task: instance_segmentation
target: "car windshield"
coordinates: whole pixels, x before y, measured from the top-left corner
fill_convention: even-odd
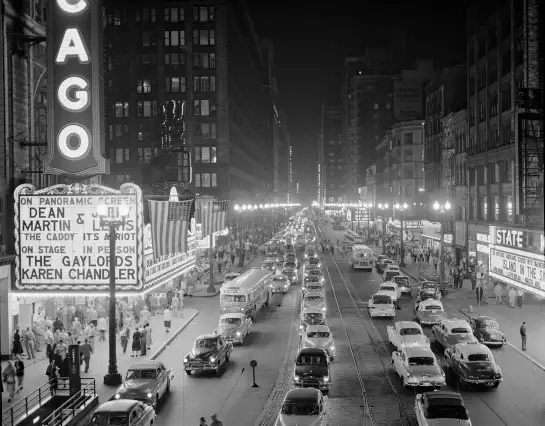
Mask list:
[[[220,323],[220,324],[229,325],[238,325],[242,323],[242,319],[240,318],[221,318]]]
[[[488,354],[482,353],[478,353],[474,354],[470,354],[468,357],[468,361],[473,362],[482,362],[491,361],[491,360]]]
[[[320,413],[318,404],[309,402],[301,402],[293,403],[289,402],[283,404],[282,409],[282,415],[314,416],[318,416]]]
[[[420,297],[421,301],[423,301],[429,299],[435,298],[435,294],[434,293],[424,292],[425,293],[421,293]]]
[[[319,259],[317,258],[312,258],[308,260],[311,265],[316,265],[320,263]]]
[[[94,426],[122,426],[129,425],[128,416],[124,414],[114,413],[107,413],[103,412],[101,413],[96,413],[93,415],[91,424]]]
[[[321,271],[316,269],[312,269],[308,271],[308,274],[313,275],[321,275]]]
[[[222,295],[222,302],[245,302],[246,300],[246,296],[244,295]]]
[[[385,277],[387,278],[391,278],[397,275],[399,275],[399,271],[392,271],[390,270],[386,272]]]
[[[296,267],[295,263],[291,262],[287,262],[286,264],[285,262],[285,267],[290,268],[294,268]]]
[[[434,365],[434,359],[431,357],[410,357],[409,360],[409,365],[418,366],[429,366]]]
[[[420,335],[422,331],[417,328],[404,328],[400,330],[400,335],[404,336],[415,335]]]
[[[321,324],[323,321],[323,315],[319,313],[308,313],[304,315],[304,321],[309,324],[316,325]]]
[[[382,291],[395,291],[395,288],[391,286],[381,286],[380,289]]]
[[[451,401],[445,400],[442,404],[435,402],[431,405],[427,407],[427,411],[426,416],[427,419],[451,419],[468,420],[469,418],[467,411],[464,406],[460,405],[458,401]]]
[[[217,345],[216,340],[212,339],[204,339],[200,340],[196,340],[194,345],[196,349],[216,349]]]
[[[141,370],[139,369],[132,370],[131,369],[127,371],[126,380],[143,379],[157,379],[156,370],[152,369]]]
[[[299,365],[319,365],[326,366],[327,364],[327,356],[323,355],[325,356],[299,356],[297,359],[296,364]]]
[[[425,309],[429,311],[440,310],[442,310],[440,306],[436,305],[427,305]]]
[[[307,335],[308,338],[328,338],[330,335],[330,333],[328,332],[311,332],[307,333]]]
[[[470,330],[466,328],[453,328],[450,330],[451,334],[466,334],[470,333]]]
[[[279,276],[277,275],[273,277],[273,280],[276,281],[285,281],[286,279],[287,278],[283,276]]]
[[[432,282],[424,282],[422,286],[423,289],[434,289],[436,288],[436,284]]]
[[[408,285],[409,282],[408,277],[399,276],[395,276],[393,279],[397,284],[404,285]]]
[[[323,301],[323,298],[320,296],[309,296],[305,297],[305,299],[306,301],[321,302]]]
[[[500,328],[498,322],[494,320],[481,320],[477,322],[477,327],[480,328],[485,328],[498,329]]]
[[[392,304],[392,301],[390,297],[385,295],[373,295],[373,304]]]
[[[322,287],[320,286],[309,286],[307,287],[308,291],[315,292],[320,292],[322,291]]]

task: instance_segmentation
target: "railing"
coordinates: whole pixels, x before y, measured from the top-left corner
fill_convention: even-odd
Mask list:
[[[82,386],[80,391],[71,397],[50,415],[42,421],[42,426],[61,426],[68,420],[74,418],[88,402],[92,401],[96,396],[96,383],[95,379],[90,379],[82,378],[81,381]]]
[[[2,426],[13,426],[21,419],[26,417],[46,402],[51,399],[54,394],[60,390],[68,389],[67,380],[59,378],[57,382],[57,388],[51,380],[33,391],[24,398],[18,401],[6,410],[2,411]]]

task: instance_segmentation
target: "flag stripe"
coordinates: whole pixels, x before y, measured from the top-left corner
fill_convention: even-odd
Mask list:
[[[174,254],[187,251],[187,243],[188,229],[191,218],[193,207],[193,200],[180,202],[148,200],[149,206],[154,256],[159,257],[168,254]]]
[[[202,199],[197,201],[196,215],[197,221],[201,222],[203,236],[209,235],[224,229],[226,226],[227,216],[229,201],[215,201]]]

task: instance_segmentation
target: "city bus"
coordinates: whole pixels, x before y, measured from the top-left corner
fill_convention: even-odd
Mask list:
[[[259,268],[251,268],[236,278],[223,284],[220,291],[220,314],[229,313],[244,313],[246,317],[250,318],[253,320],[256,314],[263,306],[267,306],[272,295],[271,287],[273,272]]]
[[[374,253],[372,249],[365,245],[361,244],[355,244],[352,249],[352,252],[350,260],[350,264],[352,268],[357,269],[364,269],[372,272],[374,265]]]
[[[355,244],[364,244],[364,238],[355,232],[349,229],[345,229],[345,238],[349,241]]]

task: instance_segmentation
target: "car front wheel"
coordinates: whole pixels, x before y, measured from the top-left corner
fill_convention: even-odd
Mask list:
[[[191,375],[192,373],[192,371],[190,370],[185,370],[185,371],[187,375]]]

